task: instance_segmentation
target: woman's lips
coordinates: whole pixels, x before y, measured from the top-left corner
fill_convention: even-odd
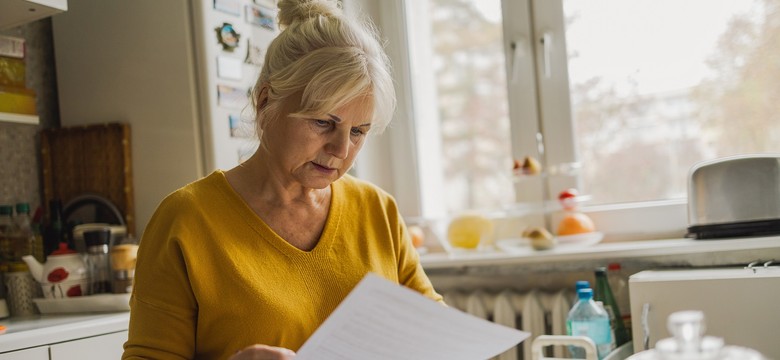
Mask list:
[[[332,168],[325,166],[312,162],[313,165],[316,170],[327,173],[335,172],[337,170],[334,168]]]

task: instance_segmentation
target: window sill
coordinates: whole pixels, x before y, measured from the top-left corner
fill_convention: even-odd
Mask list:
[[[588,247],[561,247],[543,251],[536,251],[529,248],[526,252],[511,253],[496,251],[479,251],[459,253],[432,253],[421,255],[421,264],[427,270],[465,270],[472,268],[543,266],[554,268],[564,268],[580,264],[588,269],[593,262],[605,265],[610,262],[650,262],[674,265],[711,266],[740,264],[745,265],[754,261],[780,261],[780,236],[710,240],[676,239],[602,243]]]

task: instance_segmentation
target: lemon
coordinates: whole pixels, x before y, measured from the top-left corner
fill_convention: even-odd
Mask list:
[[[493,233],[493,223],[484,216],[476,214],[468,214],[466,215],[461,215],[455,218],[450,222],[447,233],[449,242],[453,247],[472,249],[477,248],[482,240],[492,237]]]

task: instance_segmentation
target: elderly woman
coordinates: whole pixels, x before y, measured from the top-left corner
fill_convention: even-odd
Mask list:
[[[129,334],[123,358],[184,359],[291,359],[295,352],[369,271],[415,290],[436,301],[442,301],[424,273],[394,199],[380,188],[346,174],[370,133],[383,131],[394,110],[394,94],[386,56],[371,30],[345,17],[333,0],[280,0],[278,19],[283,31],[271,44],[253,94],[260,146],[248,161],[226,172],[219,170],[170,194],[160,205],[144,233],[138,256]]]

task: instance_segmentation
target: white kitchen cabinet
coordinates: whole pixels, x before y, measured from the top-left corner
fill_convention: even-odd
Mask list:
[[[7,333],[0,336],[0,360],[23,359],[27,360],[112,359],[120,359],[123,351],[123,345],[128,336],[129,312],[119,312],[115,313],[93,313],[77,314],[43,315],[29,317],[11,318],[0,320],[0,324],[7,327]]]
[[[90,360],[117,359],[121,358],[123,351],[123,345],[126,341],[128,336],[127,330],[113,333],[79,339],[48,345],[41,346],[4,353],[0,354],[0,360]]]
[[[117,359],[121,358],[123,351],[123,345],[126,341],[128,336],[128,331],[126,331],[82,339],[51,345],[49,349],[50,360],[88,360],[93,359],[97,360],[108,359]]]
[[[49,354],[47,346],[42,346],[33,348],[15,351],[7,353],[0,354],[0,360],[49,360]]]
[[[0,29],[5,29],[14,27],[50,16],[67,10],[67,0],[2,0],[0,3],[0,13],[4,15],[0,19]]]

